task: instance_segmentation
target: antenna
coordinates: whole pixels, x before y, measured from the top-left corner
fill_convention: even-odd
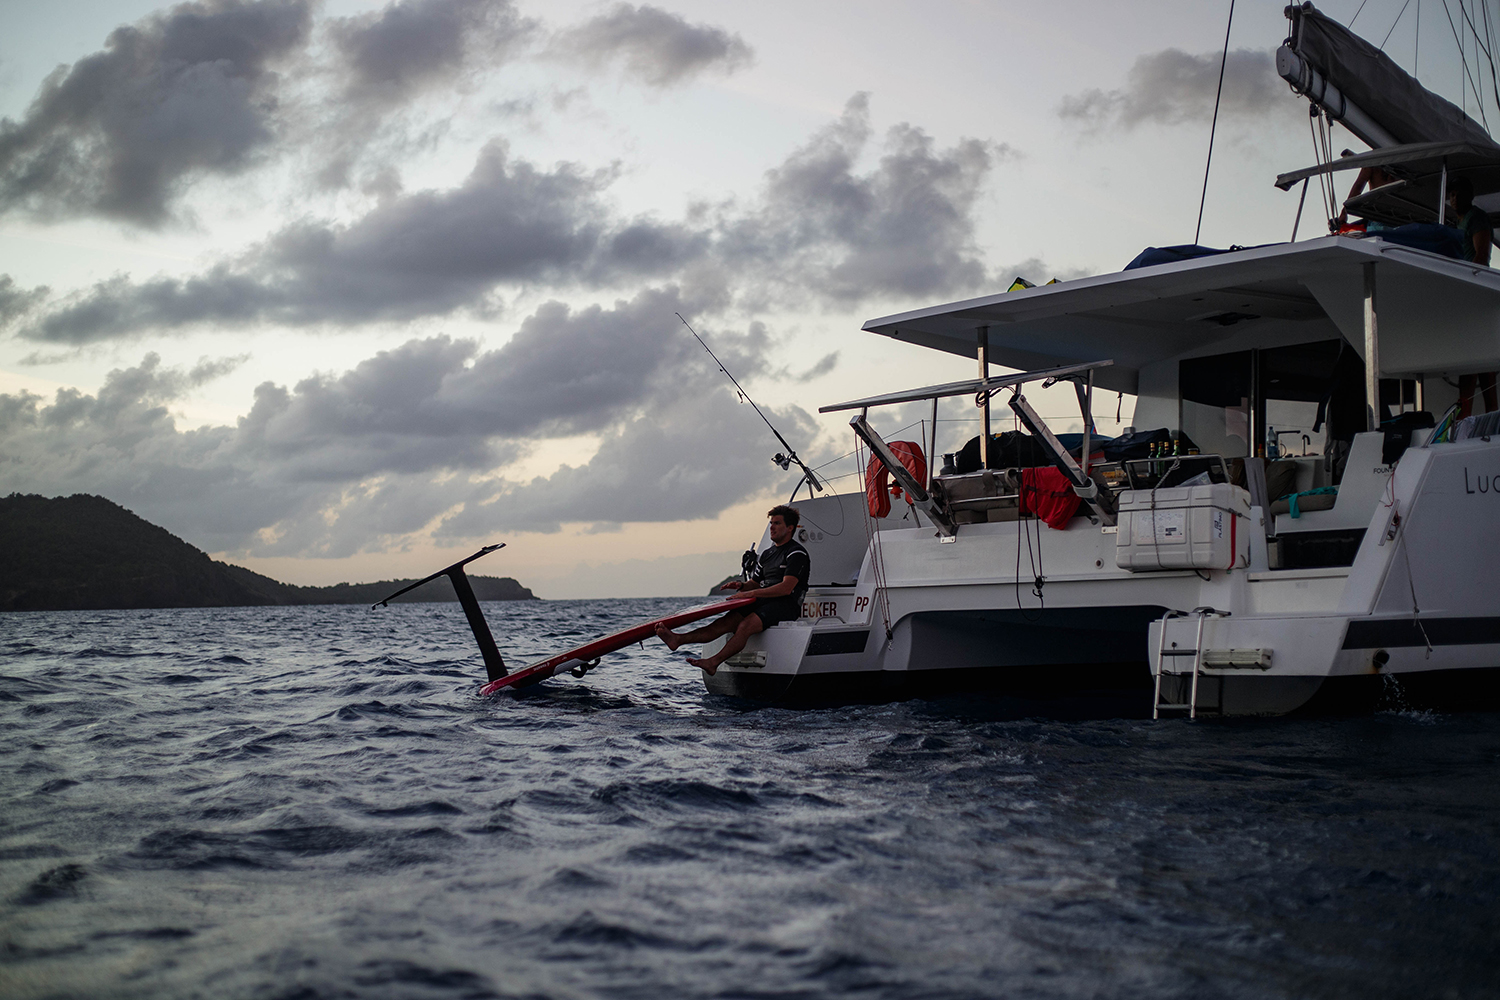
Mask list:
[[[740,398],[750,404],[787,451],[778,454],[771,460],[784,470],[788,470],[792,464],[796,464],[803,472],[804,478],[811,488],[820,491],[824,488],[812,470],[799,458],[794,450],[715,354],[680,313],[674,313],[715,362],[719,369],[734,385]]]

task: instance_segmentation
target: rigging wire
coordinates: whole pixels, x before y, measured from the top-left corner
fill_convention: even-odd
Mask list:
[[[1451,15],[1451,11],[1448,5],[1448,0],[1443,0],[1445,15],[1450,25],[1450,29],[1459,51],[1463,77],[1468,82],[1470,90],[1475,94],[1482,123],[1487,131],[1489,128],[1483,105],[1484,101],[1480,91],[1475,84],[1473,77],[1469,70],[1467,54]],[[1466,97],[1460,81],[1461,101],[1466,104]]]
[[[1356,11],[1355,14],[1348,23],[1347,27],[1351,29],[1366,4],[1369,0],[1362,0],[1359,7]]]
[[[1495,48],[1492,23],[1490,17],[1488,3],[1483,3],[1481,7],[1485,30],[1485,34],[1489,52],[1493,53]],[[1500,107],[1500,81],[1497,77],[1495,65],[1492,57],[1490,63],[1491,69],[1492,89],[1496,94],[1497,107]]]
[[[1217,118],[1221,102],[1223,82],[1227,63],[1227,56],[1234,9],[1234,0],[1230,0],[1229,13],[1216,97],[1211,127],[1202,192],[1200,198],[1200,206],[1193,244],[1198,244],[1201,236],[1201,228],[1211,165]]]
[[[1382,52],[1386,44],[1403,17],[1406,10],[1410,6],[1411,0],[1406,0],[1387,34],[1379,47]]]
[[[1476,50],[1482,50],[1490,67],[1492,86],[1495,90],[1497,106],[1500,106],[1500,83],[1496,83],[1496,69],[1491,46],[1481,39],[1479,32],[1463,0],[1460,0],[1460,7],[1463,18],[1468,24],[1475,43]],[[1487,7],[1485,13],[1487,22]]]

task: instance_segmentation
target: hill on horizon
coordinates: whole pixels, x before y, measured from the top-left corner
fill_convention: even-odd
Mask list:
[[[104,497],[83,494],[54,498],[15,493],[0,499],[0,611],[83,610],[331,604],[372,604],[416,580],[411,579],[312,587],[287,584],[239,566],[215,560],[197,548]],[[468,576],[479,600],[536,600],[535,594],[510,577]],[[447,577],[430,582],[398,599],[398,603],[458,600]]]

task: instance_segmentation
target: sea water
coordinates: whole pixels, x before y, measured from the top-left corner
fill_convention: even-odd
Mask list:
[[[0,627],[0,997],[42,997],[643,997],[1500,997],[1500,716],[1391,713],[1348,719],[1053,721],[1018,717],[1003,698],[975,697],[800,710],[755,705],[708,694],[693,670],[655,641],[614,654],[582,681],[563,675],[521,696],[479,699],[480,661],[457,605],[4,614]],[[515,665],[694,602],[686,600],[496,603],[485,606],[503,651]]]

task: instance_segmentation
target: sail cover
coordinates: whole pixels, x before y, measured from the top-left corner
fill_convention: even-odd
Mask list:
[[[1452,103],[1426,89],[1379,49],[1315,9],[1311,2],[1286,8],[1293,27],[1286,45],[1323,75],[1349,99],[1403,144],[1455,141],[1493,145],[1493,141],[1485,130]]]

